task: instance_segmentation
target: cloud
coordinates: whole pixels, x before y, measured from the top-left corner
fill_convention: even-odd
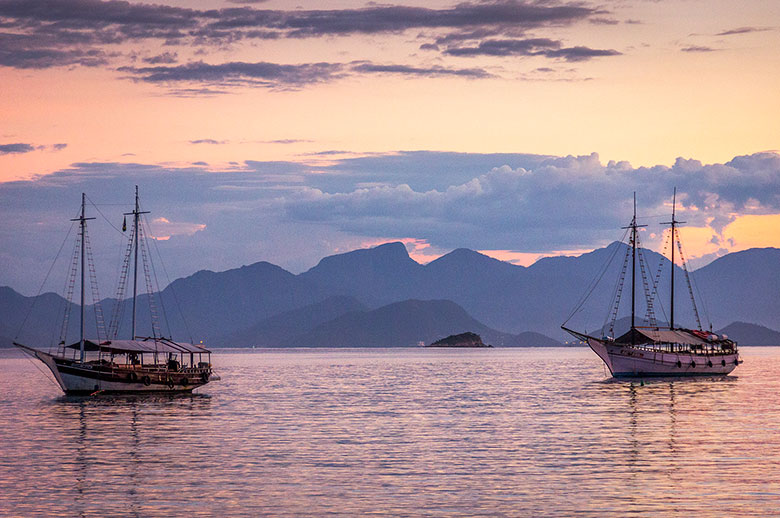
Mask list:
[[[707,46],[693,45],[681,48],[681,52],[696,53],[703,53],[714,52],[718,50]]]
[[[44,2],[28,2],[24,0],[5,0],[0,5],[0,14],[6,21],[5,26],[16,24],[23,27],[36,29],[42,33],[69,35],[73,37],[88,38],[94,41],[121,40],[125,38],[145,38],[158,37],[169,39],[185,28],[197,26],[197,18],[212,16],[207,12],[162,5],[148,4],[134,4],[122,1],[76,0],[48,0]],[[111,33],[99,32],[111,27]],[[93,31],[91,35],[76,31]]]
[[[530,30],[566,26],[590,19],[595,23],[611,23],[605,10],[589,6],[582,2],[546,2],[511,0],[464,2],[448,8],[431,8],[396,5],[370,5],[361,8],[320,10],[280,10],[255,8],[251,4],[262,3],[249,0],[235,0],[240,6],[217,9],[199,9],[112,0],[48,0],[44,3],[24,0],[5,0],[0,3],[0,65],[18,68],[47,68],[59,66],[105,66],[128,54],[118,47],[129,42],[139,46],[162,43],[169,46],[214,46],[223,49],[243,41],[294,38],[342,37],[356,35],[399,34],[412,30],[427,31],[436,43],[422,43],[423,50],[434,50],[440,42],[464,41],[499,36],[516,37]],[[169,51],[143,59],[150,65],[173,64],[178,60],[177,52]],[[132,51],[131,55],[142,54],[147,51]]]
[[[213,139],[198,139],[188,141],[192,144],[201,144],[220,145],[225,144],[228,142],[226,141],[221,141]]]
[[[612,18],[596,17],[589,19],[589,23],[596,25],[619,25],[620,21]]]
[[[177,235],[190,236],[207,228],[206,225],[201,223],[173,222],[164,217],[151,218],[151,237],[159,241],[166,241]]]
[[[545,159],[531,169],[502,166],[464,182],[437,189],[416,189],[406,184],[388,184],[342,192],[325,191],[310,187],[297,192],[285,204],[291,218],[307,221],[329,222],[340,230],[362,235],[384,236],[389,235],[414,236],[441,247],[469,246],[484,249],[507,249],[533,251],[584,248],[613,239],[616,231],[630,216],[631,193],[637,191],[641,214],[667,214],[671,188],[678,187],[679,210],[693,226],[709,227],[715,235],[732,221],[735,214],[780,212],[780,186],[770,178],[780,175],[780,154],[764,153],[737,158],[726,164],[703,165],[697,161],[680,159],[671,167],[633,168],[625,162],[602,164],[597,155]]]
[[[172,64],[178,62],[178,56],[176,52],[164,52],[164,53],[154,56],[148,58],[144,58],[143,61],[150,64]]]
[[[136,80],[152,83],[160,83],[167,84],[181,82],[203,83],[227,86],[249,86],[269,88],[293,88],[315,83],[325,82],[341,76],[342,65],[333,63],[314,63],[294,65],[286,65],[264,62],[251,63],[243,62],[231,62],[220,64],[210,64],[200,61],[176,66],[137,67],[122,67],[117,70],[130,74]]]
[[[58,39],[47,35],[35,35],[0,33],[0,66],[12,67],[22,69],[42,69],[61,66],[78,65],[89,67],[94,67],[107,64],[112,55],[98,48],[82,48],[78,46],[74,47],[67,43],[63,45]]]
[[[539,254],[596,248],[616,239],[631,215],[631,195],[636,190],[640,220],[660,235],[660,221],[668,220],[672,188],[678,187],[678,218],[707,235],[703,241],[729,250],[736,217],[780,214],[780,154],[769,152],[736,157],[727,163],[711,164],[680,158],[673,165],[635,168],[625,162],[602,162],[597,155],[559,157],[538,155],[449,153],[416,151],[333,159],[333,164],[312,166],[305,163],[244,161],[224,170],[131,163],[80,163],[34,180],[0,183],[0,254],[4,259],[0,282],[34,293],[48,269],[52,242],[61,243],[84,191],[116,226],[132,203],[135,184],[140,186],[143,209],[152,211],[153,227],[156,236],[171,238],[159,242],[167,269],[175,278],[204,268],[222,270],[265,259],[300,272],[336,249],[347,250],[373,240],[406,238],[426,243],[439,252],[459,247]],[[117,252],[113,248],[96,257],[100,277],[113,280]],[[87,210],[99,218],[91,228],[93,243],[115,243],[114,229],[100,230],[101,217],[91,207]],[[646,243],[656,238],[643,236]]]
[[[532,38],[528,39],[494,40],[481,41],[477,47],[452,47],[445,50],[445,54],[456,56],[542,56],[550,58],[559,58],[569,61],[584,61],[596,57],[621,55],[619,51],[611,50],[593,49],[583,46],[563,48],[560,41],[543,38]]]
[[[19,154],[31,152],[35,150],[36,148],[30,144],[24,143],[14,143],[10,144],[0,144],[0,155],[9,154]]]
[[[597,10],[576,3],[550,4],[505,0],[475,3],[463,2],[451,8],[437,9],[391,5],[377,5],[355,9],[280,11],[241,9],[226,9],[221,11],[218,19],[208,24],[207,29],[221,29],[258,28],[296,38],[356,34],[397,33],[412,29],[457,29],[484,26],[500,26],[514,29],[529,29],[546,25],[570,24],[591,16]]]
[[[38,150],[44,150],[59,151],[67,147],[67,143],[56,143],[49,146],[43,145],[34,145],[26,143],[13,143],[11,144],[0,144],[0,155],[9,154],[23,154]]]
[[[333,81],[354,73],[363,74],[391,74],[421,77],[435,77],[452,76],[476,79],[494,77],[482,68],[450,68],[441,66],[423,67],[389,64],[376,64],[369,62],[360,62],[349,65],[338,63],[315,63],[292,65],[285,65],[263,62],[255,63],[235,62],[213,65],[202,62],[194,62],[182,65],[147,67],[120,67],[120,71],[131,74],[132,79],[156,84],[201,83],[218,87],[236,86],[257,87],[276,89],[297,89],[308,85]],[[196,95],[201,92],[196,89],[187,89],[186,93]],[[214,94],[213,90],[207,89],[205,93]]]
[[[426,67],[417,67],[405,65],[381,65],[370,63],[363,63],[358,65],[353,66],[351,70],[362,73],[384,73],[408,76],[441,77],[439,76],[456,76],[470,78],[483,78],[494,77],[482,68],[449,68],[440,66]]]
[[[561,58],[570,62],[579,62],[588,60],[595,57],[616,56],[621,55],[621,52],[611,49],[594,49],[583,46],[577,46],[575,47],[563,48],[545,53],[547,57]]]
[[[487,26],[513,31],[526,30],[543,26],[571,24],[605,12],[579,3],[554,3],[508,0],[470,3],[464,2],[450,8],[436,9],[395,5],[371,5],[364,8],[320,10],[280,10],[256,9],[247,5],[261,2],[237,1],[244,6],[203,10],[152,4],[134,4],[122,1],[74,0],[49,0],[45,2],[31,2],[24,0],[5,0],[0,5],[0,14],[6,27],[25,31],[35,35],[46,35],[84,44],[119,43],[131,40],[152,39],[174,42],[197,39],[218,40],[224,42],[256,38],[264,39],[286,37],[296,38],[359,34],[396,33],[414,29],[468,29]]]
[[[739,35],[758,32],[763,32],[768,31],[773,29],[766,27],[741,27],[733,29],[726,30],[716,34],[716,36],[726,36]]]
[[[301,143],[310,143],[314,141],[306,139],[276,139],[274,140],[262,141],[262,143],[273,144],[278,144],[285,145]]]
[[[475,56],[480,55],[503,56],[521,55],[528,56],[541,55],[550,50],[560,48],[560,42],[558,41],[545,38],[534,38],[532,39],[492,40],[481,41],[477,47],[453,47],[445,50],[445,54],[457,56]]]

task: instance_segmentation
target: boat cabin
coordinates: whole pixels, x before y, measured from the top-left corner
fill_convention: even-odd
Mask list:
[[[210,359],[211,351],[199,345],[189,343],[177,342],[163,338],[148,338],[139,340],[110,340],[102,341],[84,340],[85,359],[89,363],[121,369],[143,369],[166,370],[172,372],[202,371],[210,369],[211,365]],[[74,361],[78,358],[80,347],[80,341],[65,347],[74,351]]]
[[[736,343],[725,336],[703,331],[677,328],[673,329],[666,329],[655,327],[635,327],[630,330],[615,340],[616,343],[630,345],[634,347],[640,347],[644,346],[651,347],[655,350],[663,350],[669,352],[688,352],[706,354],[729,352],[736,350]]]

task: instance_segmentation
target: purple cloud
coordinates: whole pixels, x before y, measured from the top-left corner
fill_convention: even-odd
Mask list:
[[[184,82],[203,83],[232,86],[253,86],[269,88],[293,88],[334,79],[341,75],[342,65],[331,63],[315,63],[295,65],[286,65],[264,62],[253,63],[239,62],[232,62],[220,64],[210,64],[200,61],[177,66],[137,67],[120,67],[119,71],[130,73],[134,79],[151,83],[171,83]]]
[[[680,49],[682,52],[695,53],[703,53],[714,52],[718,50],[707,46],[692,45],[690,46],[684,47]]]
[[[21,154],[31,152],[35,150],[36,148],[30,144],[24,143],[14,143],[10,144],[0,144],[0,155],[9,154]]]
[[[529,39],[487,40],[481,42],[475,47],[455,47],[447,49],[445,53],[450,55],[459,56],[542,56],[550,58],[561,58],[567,61],[585,61],[597,57],[622,55],[617,50],[594,49],[582,46],[562,48],[560,41],[544,38],[531,38]]]

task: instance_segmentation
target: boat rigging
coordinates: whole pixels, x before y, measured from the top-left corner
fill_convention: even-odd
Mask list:
[[[109,328],[106,333],[98,291],[92,252],[87,230],[87,221],[95,219],[86,215],[86,195],[82,194],[80,215],[71,221],[79,222],[79,229],[66,287],[66,302],[57,353],[45,352],[37,348],[14,341],[14,345],[41,361],[50,369],[61,389],[67,394],[166,392],[187,392],[221,378],[212,370],[210,350],[192,343],[179,342],[163,337],[159,330],[153,296],[149,258],[146,250],[143,227],[139,217],[149,212],[140,210],[138,189],[136,185],[134,211],[123,214],[133,216],[133,229],[129,240],[118,283],[117,296]],[[137,333],[138,264],[140,250],[150,305],[152,337],[140,337]],[[126,340],[117,339],[122,321],[124,292],[127,282],[131,252],[133,259],[133,287],[130,337]],[[77,273],[80,281],[80,317],[78,342],[68,344],[68,325]],[[86,273],[88,269],[96,321],[96,338],[87,338],[85,329],[86,291]]]
[[[703,329],[693,293],[691,280],[683,254],[677,226],[685,222],[676,220],[676,188],[673,195],[672,220],[663,224],[670,225],[671,257],[670,315],[668,328],[659,326],[655,316],[653,301],[658,292],[659,280],[662,262],[651,286],[647,281],[648,264],[640,246],[637,229],[647,226],[637,224],[635,193],[633,217],[630,224],[622,229],[629,231],[629,243],[614,293],[609,320],[602,328],[602,337],[595,337],[566,327],[567,323],[581,308],[593,291],[614,257],[613,253],[600,276],[561,327],[578,339],[588,344],[603,361],[614,377],[647,376],[677,376],[727,374],[741,363],[736,342]],[[697,329],[688,329],[675,325],[674,317],[675,297],[674,292],[675,244],[679,253],[689,293],[691,297]],[[614,333],[629,257],[631,261],[631,307],[630,330],[615,339]],[[638,262],[646,298],[646,326],[636,326],[636,276]]]

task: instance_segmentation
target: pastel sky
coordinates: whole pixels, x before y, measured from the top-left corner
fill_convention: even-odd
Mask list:
[[[295,272],[310,268],[322,256],[399,239],[421,263],[461,246],[524,265],[546,255],[581,253],[612,242],[630,217],[632,191],[637,191],[640,216],[648,225],[643,242],[660,251],[673,187],[677,187],[688,253],[699,265],[731,251],[780,244],[780,4],[777,0],[426,1],[421,2],[198,0],[154,3],[84,0],[0,0],[0,283],[34,295],[77,209],[82,191],[115,226],[132,201],[133,185],[138,185],[170,277],[267,260]],[[115,269],[115,252],[98,257],[101,276]],[[120,240],[110,228],[92,239]]]

